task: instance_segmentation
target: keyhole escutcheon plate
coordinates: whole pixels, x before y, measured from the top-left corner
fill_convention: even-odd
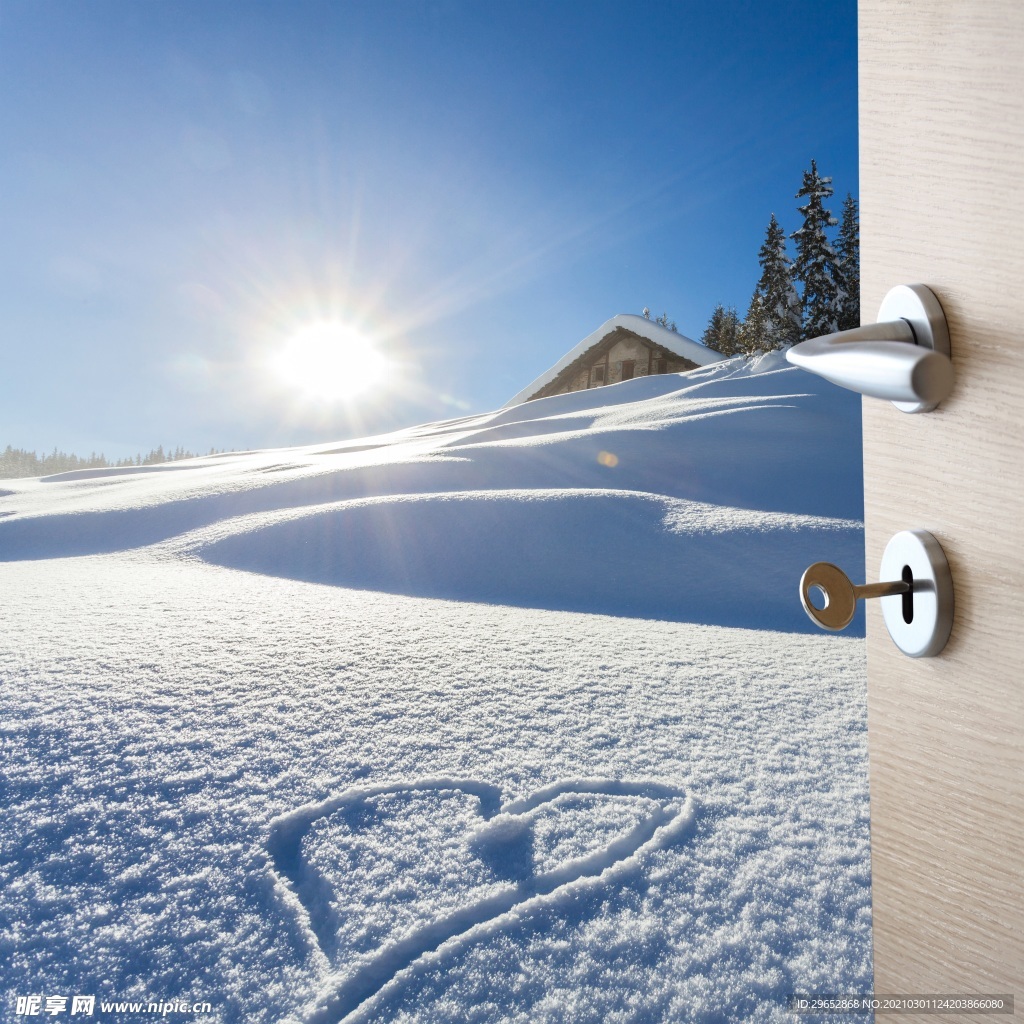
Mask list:
[[[879,579],[912,580],[912,621],[906,621],[904,597],[900,595],[881,597],[880,602],[886,627],[897,647],[911,658],[931,657],[940,653],[946,645],[952,629],[954,614],[954,595],[952,578],[947,558],[941,546],[932,534],[923,530],[907,530],[894,535],[884,551],[879,570]]]

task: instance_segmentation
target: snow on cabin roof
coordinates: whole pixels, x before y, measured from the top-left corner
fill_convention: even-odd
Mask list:
[[[724,360],[726,357],[691,339],[642,316],[631,314],[618,314],[607,321],[599,328],[580,342],[554,365],[506,403],[505,409],[525,402],[538,391],[555,379],[560,372],[618,328],[622,328],[659,345],[677,355],[701,366]]]

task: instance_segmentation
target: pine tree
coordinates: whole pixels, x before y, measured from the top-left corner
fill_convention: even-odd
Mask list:
[[[769,321],[765,300],[761,295],[759,291],[755,290],[750,303],[746,317],[739,329],[738,338],[738,345],[741,353],[749,357],[759,352],[769,351],[776,347],[768,333]]]
[[[858,206],[856,200],[848,193],[843,205],[843,212],[836,244],[838,267],[844,298],[838,309],[838,330],[845,330],[860,327],[859,229]]]
[[[717,304],[704,331],[700,340],[705,347],[724,354],[719,347],[722,325],[725,314],[724,306]]]
[[[762,272],[754,294],[759,297],[760,314],[763,319],[762,342],[758,350],[767,351],[788,347],[800,341],[801,330],[801,303],[793,282],[791,266],[792,262],[786,252],[786,236],[772,213],[759,254],[759,262]]]
[[[719,303],[712,314],[707,327],[702,336],[701,341],[705,346],[726,356],[733,356],[740,353],[739,336],[740,323],[736,311],[733,307],[725,308]]]
[[[725,311],[722,327],[721,343],[724,347],[720,349],[724,354],[731,355],[741,354],[739,334],[741,325],[737,312],[734,307],[729,306]]]
[[[835,254],[824,230],[839,223],[824,206],[824,201],[833,195],[830,177],[822,177],[817,173],[816,162],[812,159],[810,171],[804,171],[803,184],[796,197],[808,199],[806,204],[798,208],[804,219],[803,226],[791,234],[796,244],[797,253],[793,268],[793,278],[803,283],[802,303],[804,312],[803,337],[811,338],[834,332],[838,329],[838,299],[837,288],[839,273]]]

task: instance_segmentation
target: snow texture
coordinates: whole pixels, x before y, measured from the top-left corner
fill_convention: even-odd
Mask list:
[[[784,1021],[789,992],[870,990],[870,908],[863,640],[814,632],[795,598],[801,569],[823,556],[857,572],[862,564],[859,400],[772,357],[633,381],[353,442],[210,457],[167,466],[81,472],[4,483],[0,501],[2,819],[0,825],[0,1018],[12,1020],[17,996],[93,994],[100,1000],[209,1000],[213,1012],[172,1019],[233,1022],[622,1021]],[[153,1015],[99,1010],[97,1020],[145,1020]]]

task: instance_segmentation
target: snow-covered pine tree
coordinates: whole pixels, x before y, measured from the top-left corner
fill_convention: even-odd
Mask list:
[[[719,348],[722,325],[725,313],[724,307],[719,303],[715,308],[703,333],[700,340],[706,348],[726,354]]]
[[[802,317],[800,299],[794,286],[791,266],[792,262],[786,252],[786,236],[772,213],[759,254],[759,262],[762,272],[754,294],[760,297],[760,312],[763,318],[761,351],[769,351],[793,345],[800,340]]]
[[[721,332],[721,343],[723,347],[719,349],[723,354],[730,355],[741,354],[740,339],[740,332],[741,324],[736,309],[730,306],[725,310]]]
[[[859,231],[858,203],[849,192],[844,201],[841,222],[836,244],[837,264],[845,298],[838,312],[838,330],[845,330],[860,327]]]
[[[796,197],[808,199],[806,204],[798,208],[804,219],[803,226],[791,234],[796,244],[797,254],[793,266],[793,277],[803,283],[803,338],[811,338],[834,332],[838,329],[838,286],[840,282],[835,253],[826,235],[826,229],[839,223],[824,206],[824,201],[833,195],[830,177],[820,177],[813,159],[810,171],[804,171],[803,184]]]
[[[707,347],[726,356],[733,356],[739,354],[739,335],[740,323],[736,311],[733,307],[725,308],[719,303],[713,312],[708,324],[701,338],[701,343]]]
[[[749,357],[761,352],[769,351],[777,347],[769,337],[768,330],[769,322],[766,307],[766,303],[759,290],[755,290],[750,303],[746,317],[739,329],[738,338],[739,349],[742,354]]]

